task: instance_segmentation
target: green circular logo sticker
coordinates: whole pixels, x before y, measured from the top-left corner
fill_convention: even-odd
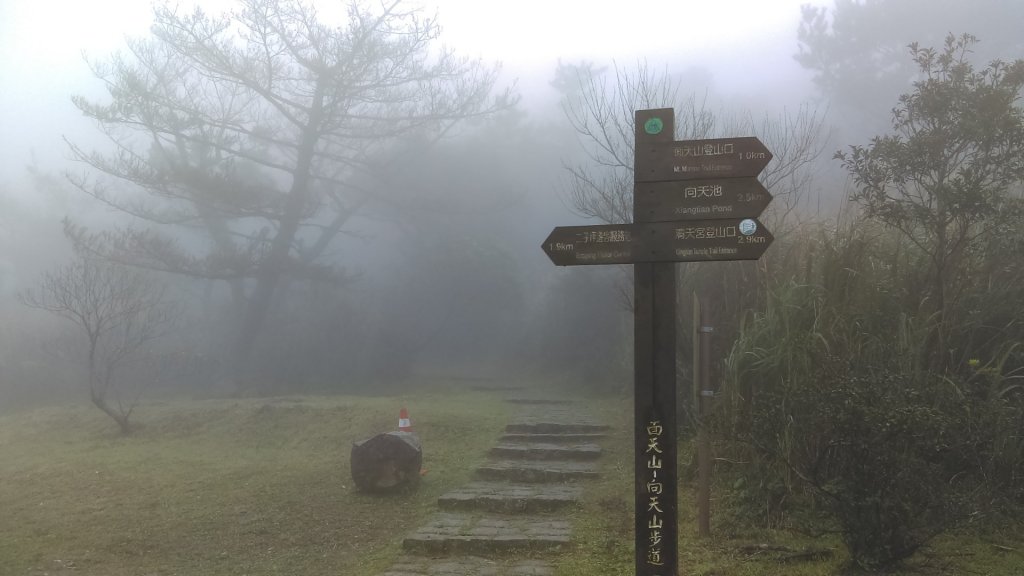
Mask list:
[[[653,117],[646,121],[644,125],[644,129],[647,134],[655,135],[660,133],[663,129],[664,125],[663,121],[659,118]]]

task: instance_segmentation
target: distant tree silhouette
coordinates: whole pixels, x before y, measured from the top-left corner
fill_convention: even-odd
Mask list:
[[[863,129],[868,135],[883,127],[891,103],[910,88],[918,72],[917,67],[905,57],[907,45],[915,41],[927,46],[939,46],[949,32],[972,31],[985,39],[985,43],[974,48],[982,51],[982,61],[1024,53],[1024,40],[1019,31],[1024,18],[1024,3],[1004,0],[976,0],[969,2],[958,0],[835,0],[833,8],[804,5],[798,32],[799,50],[794,59],[813,74],[814,82],[847,129],[857,137]]]
[[[75,96],[76,107],[95,121],[114,147],[112,153],[91,152],[71,143],[72,155],[92,170],[69,177],[85,193],[134,218],[131,227],[95,232],[72,223],[65,230],[79,248],[92,255],[124,264],[227,283],[237,315],[231,362],[237,377],[264,327],[269,307],[289,279],[336,283],[347,278],[343,270],[322,261],[325,253],[372,192],[367,183],[414,150],[400,149],[401,138],[414,137],[421,145],[440,138],[460,121],[510,107],[515,99],[508,91],[493,97],[496,70],[434,46],[439,33],[438,23],[394,0],[372,10],[355,1],[349,6],[347,21],[337,26],[324,23],[312,6],[299,0],[239,0],[236,11],[215,17],[198,9],[188,14],[168,5],[156,6],[151,38],[128,41],[127,52],[94,64],[94,72],[106,85],[110,97],[102,103]]]

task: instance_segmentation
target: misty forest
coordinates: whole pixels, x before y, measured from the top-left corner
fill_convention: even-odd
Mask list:
[[[842,0],[799,8],[786,35],[793,67],[804,82],[770,97],[733,91],[714,68],[689,59],[561,59],[541,72],[542,102],[527,79],[510,78],[499,63],[466,56],[445,42],[444,17],[402,0],[350,3],[339,18],[326,18],[307,0],[231,0],[227,13],[155,2],[148,32],[80,62],[94,82],[63,96],[91,131],[52,138],[62,162],[4,159],[0,194],[0,574],[450,574],[402,565],[404,537],[432,518],[440,495],[467,483],[517,410],[507,392],[568,401],[609,426],[598,477],[561,516],[573,525],[571,543],[538,555],[546,564],[523,573],[528,550],[472,550],[497,572],[467,567],[451,574],[622,574],[634,571],[633,490],[634,290],[632,265],[555,266],[540,247],[554,226],[633,222],[635,110],[674,108],[676,140],[757,136],[773,155],[758,179],[774,198],[758,219],[775,237],[759,260],[676,263],[676,356],[680,574],[1021,574],[1024,566],[1024,25],[1024,3],[1013,0]],[[417,487],[383,496],[356,489],[348,466],[352,443],[395,429],[400,408],[408,408],[424,457]],[[694,366],[694,294],[704,299],[715,322],[710,370],[715,400],[702,411]],[[698,537],[694,510],[698,436],[712,443],[711,535]]]

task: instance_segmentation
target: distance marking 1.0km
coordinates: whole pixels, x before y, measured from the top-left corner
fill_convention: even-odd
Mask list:
[[[698,179],[755,177],[766,167],[773,157],[770,151],[755,137],[738,137],[732,138],[650,143],[637,147],[635,163],[635,182],[653,182]]]

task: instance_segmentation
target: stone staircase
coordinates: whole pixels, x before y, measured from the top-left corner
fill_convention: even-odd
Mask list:
[[[579,415],[569,401],[526,398],[509,399],[527,410],[506,427],[506,432],[491,451],[488,462],[476,470],[479,479],[441,496],[438,501],[439,513],[403,540],[405,554],[381,576],[547,576],[554,571],[546,558],[571,544],[571,525],[559,512],[576,504],[582,496],[580,481],[598,476],[597,461],[602,451],[597,442],[608,428]]]

